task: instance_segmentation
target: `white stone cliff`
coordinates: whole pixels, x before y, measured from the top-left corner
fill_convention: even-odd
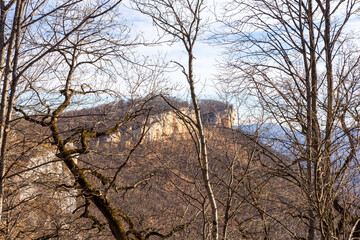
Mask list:
[[[162,113],[151,116],[148,125],[149,129],[145,138],[145,140],[150,141],[155,141],[159,140],[164,139],[171,136],[183,136],[188,133],[188,129],[184,123],[177,115],[174,111],[168,111]],[[221,127],[232,128],[235,118],[235,112],[233,108],[225,109],[219,111],[213,111],[203,114],[202,115],[202,120],[205,126],[217,127]],[[136,139],[141,133],[142,129],[140,128],[134,129],[130,127],[124,131],[119,131],[108,136],[103,140],[107,143],[115,144],[120,143],[121,139],[125,139],[130,135],[132,139]],[[180,108],[181,112],[195,120],[194,111],[187,108]]]

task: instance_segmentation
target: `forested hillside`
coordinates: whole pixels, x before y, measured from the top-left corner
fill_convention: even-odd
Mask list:
[[[111,206],[121,212],[127,225],[135,229],[141,229],[141,234],[150,238],[165,237],[173,239],[199,239],[209,226],[206,214],[206,200],[196,155],[196,148],[186,126],[186,122],[178,121],[175,125],[170,116],[174,113],[174,109],[168,108],[165,101],[147,104],[155,110],[139,116],[138,122],[134,121],[121,128],[115,133],[118,138],[109,135],[88,142],[87,154],[76,157],[76,163],[93,187],[106,196]],[[292,227],[296,222],[288,217],[289,204],[296,199],[297,192],[292,186],[281,179],[273,177],[262,165],[272,163],[271,158],[281,158],[285,161],[290,161],[264,145],[251,136],[229,127],[218,121],[208,122],[208,118],[203,118],[209,149],[209,160],[216,199],[220,204],[219,209],[220,231],[229,238],[259,238],[267,228],[272,237],[288,236],[286,228],[293,229],[294,234],[300,234],[304,226],[297,225],[297,230]],[[71,173],[66,168],[55,155],[57,152],[40,128],[20,119],[17,131],[14,135],[14,141],[25,143],[24,138],[36,139],[38,145],[32,149],[19,143],[19,151],[28,149],[27,154],[22,156],[13,155],[10,168],[16,177],[12,177],[13,191],[7,192],[6,199],[14,199],[7,202],[5,208],[9,215],[4,229],[11,229],[7,235],[11,238],[37,238],[47,236],[51,231],[52,237],[82,239],[105,237],[110,239],[111,233],[106,225],[106,221],[99,211],[92,207],[87,197],[71,178]],[[91,129],[101,123],[100,129],[109,129],[115,116],[121,116],[125,103],[112,103],[114,104],[65,113],[59,124],[65,128],[63,135],[71,138],[70,131],[85,125]],[[230,109],[227,105],[217,101],[201,101],[201,107],[207,115],[218,115]],[[163,129],[179,129],[155,138],[147,137],[157,126],[159,120]],[[276,217],[278,221],[270,220],[262,211],[273,204],[279,205],[274,209],[268,209],[266,214]],[[185,111],[194,111],[182,102],[172,101],[172,106],[179,105]],[[69,149],[76,149],[77,142],[74,138]],[[145,127],[142,131],[135,130],[138,125]],[[287,219],[286,223],[278,224],[280,219]],[[148,118],[147,125],[140,124]],[[35,129],[40,133],[36,138]],[[29,129],[34,133],[30,136]]]

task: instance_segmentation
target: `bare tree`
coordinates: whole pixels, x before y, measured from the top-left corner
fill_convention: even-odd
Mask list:
[[[233,69],[234,73],[228,80],[228,84],[239,90],[244,90],[244,83],[237,84],[236,78],[245,79],[248,94],[252,95],[251,101],[257,99],[259,105],[278,125],[280,130],[285,133],[283,139],[276,138],[278,150],[292,157],[291,161],[275,161],[275,165],[269,167],[275,173],[292,182],[301,189],[307,210],[305,215],[300,213],[295,215],[308,226],[308,234],[303,238],[316,239],[346,238],[355,221],[358,216],[341,195],[346,185],[345,176],[352,176],[357,165],[358,137],[358,119],[357,110],[359,52],[358,45],[351,33],[350,23],[354,18],[359,9],[359,1],[285,1],[237,1],[226,6],[224,21],[227,31],[223,36],[229,47],[229,61],[225,67]],[[353,187],[349,194],[357,194]],[[343,206],[349,206],[346,210]]]
[[[135,1],[136,7],[139,11],[151,17],[157,26],[176,41],[180,41],[185,49],[187,54],[187,64],[183,65],[179,63],[176,63],[181,69],[187,81],[189,86],[192,103],[194,110],[194,119],[187,117],[191,124],[190,134],[192,135],[197,152],[198,160],[202,174],[204,186],[206,190],[208,200],[210,203],[212,215],[211,224],[212,238],[217,240],[219,235],[218,210],[217,203],[214,194],[212,185],[210,179],[209,162],[208,158],[206,138],[203,124],[201,118],[201,113],[195,88],[195,80],[193,62],[195,57],[194,52],[195,45],[202,30],[201,13],[205,7],[205,3],[203,0],[187,1],[179,1],[175,2],[165,0],[157,1]]]
[[[1,67],[2,95],[0,111],[0,140],[1,144],[0,167],[0,172],[1,176],[0,183],[0,213],[2,208],[4,185],[4,177],[6,161],[6,149],[12,110],[17,94],[23,90],[21,87],[24,80],[23,77],[36,64],[46,56],[50,55],[62,42],[71,38],[72,34],[76,31],[80,30],[85,23],[101,17],[116,7],[122,1],[102,1],[95,5],[90,4],[88,11],[83,13],[79,18],[73,19],[72,24],[67,26],[60,32],[55,32],[48,31],[51,26],[49,23],[66,12],[83,5],[89,4],[84,1],[62,1],[55,3],[47,3],[47,1],[34,1],[21,0],[17,1],[1,1],[1,19],[0,26],[1,32],[0,63]],[[66,21],[71,21],[69,17]]]
[[[8,147],[10,127],[14,122],[11,116],[14,108],[32,127],[42,128],[43,135],[37,144],[51,144],[55,146],[57,159],[48,162],[60,160],[66,165],[73,177],[73,184],[63,184],[62,187],[73,189],[78,188],[82,189],[79,195],[84,199],[83,212],[80,216],[91,220],[95,229],[107,225],[116,239],[146,239],[154,235],[168,237],[182,227],[171,230],[169,234],[163,235],[150,229],[138,231],[133,221],[123,211],[117,210],[111,202],[108,192],[126,191],[138,185],[137,183],[124,187],[118,187],[118,178],[123,168],[130,160],[132,154],[142,141],[146,131],[146,127],[142,128],[137,140],[132,146],[127,156],[116,168],[111,177],[105,178],[95,170],[83,169],[77,158],[89,153],[89,139],[97,139],[118,131],[123,125],[146,112],[144,105],[152,96],[144,97],[144,101],[133,99],[133,105],[129,104],[118,118],[109,120],[106,125],[94,115],[95,123],[90,124],[79,122],[72,128],[67,127],[63,120],[71,117],[66,112],[87,96],[92,95],[85,104],[104,99],[96,97],[109,92],[112,100],[119,97],[115,90],[114,84],[107,86],[113,83],[119,67],[128,67],[128,72],[135,72],[133,76],[122,74],[124,78],[136,76],[139,80],[138,84],[131,78],[131,83],[139,86],[144,79],[151,80],[158,77],[159,72],[149,68],[135,56],[131,48],[142,43],[130,38],[128,34],[129,29],[121,20],[117,7],[121,1],[63,1],[57,2],[35,1],[3,1],[1,5],[2,26],[3,32],[1,50],[2,71],[1,134],[1,163],[2,173],[1,184],[3,193],[5,178],[11,181],[25,172],[30,172],[36,168],[41,168],[40,164],[17,171],[13,164],[8,161],[6,149]],[[102,215],[101,220],[96,218],[89,209],[94,205]],[[106,188],[98,188],[99,179],[107,183]],[[60,237],[50,234],[43,238]],[[141,68],[143,76],[139,76],[137,71]],[[105,78],[109,80],[98,82],[98,78]],[[146,114],[140,125],[142,126],[146,120]]]

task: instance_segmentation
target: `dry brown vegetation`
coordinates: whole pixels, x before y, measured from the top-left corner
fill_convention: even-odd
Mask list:
[[[35,0],[0,0],[0,7],[0,235],[0,239],[109,239],[132,240],[159,239],[201,239],[206,240],[245,239],[360,240],[359,165],[358,159],[360,136],[359,43],[354,25],[358,20],[360,0],[266,0],[228,1],[223,7],[223,13],[215,12],[216,24],[207,19],[208,3],[204,0],[130,0],[133,10],[152,20],[158,34],[149,40],[128,22],[121,0],[61,0],[57,1]],[[196,66],[199,43],[205,39],[220,45],[227,51],[216,86],[226,102],[199,99],[200,82]],[[159,47],[176,43],[182,47],[182,61],[161,56],[147,56],[148,47]],[[177,86],[165,76],[173,70],[181,72],[186,88]],[[253,131],[244,133],[241,128],[233,128],[236,109],[238,120],[253,123]],[[178,90],[185,91],[188,97],[185,101],[168,97]],[[212,26],[219,29],[208,38]],[[271,125],[276,130],[266,129]]]
[[[135,229],[143,229],[148,236],[168,235],[172,239],[201,239],[209,230],[209,205],[202,183],[193,143],[188,133],[170,135],[154,140],[145,140],[133,151],[142,134],[132,135],[125,132],[131,125],[134,130],[137,122],[131,122],[118,131],[122,132],[120,142],[111,142],[106,137],[89,141],[87,153],[79,156],[77,164],[93,187],[104,194],[114,209],[121,209],[133,223]],[[281,157],[240,131],[236,131],[222,126],[207,125],[206,132],[208,140],[211,177],[216,199],[219,205],[220,236],[229,238],[257,239],[261,236],[279,239],[300,233],[301,225],[297,224],[296,230],[292,225],[296,222],[291,216],[292,203],[299,205],[296,189],[287,182],[270,174],[262,165],[271,163],[271,157]],[[20,220],[10,227],[10,223],[2,228],[6,231],[12,228],[11,238],[34,238],[47,235],[50,231],[57,238],[66,239],[70,236],[81,239],[87,236],[111,238],[105,219],[89,200],[85,192],[72,179],[70,172],[60,172],[51,161],[61,161],[55,157],[56,150],[46,141],[31,150],[29,142],[22,148],[30,151],[19,160],[14,160],[14,167],[10,174],[14,175],[8,180],[19,185],[25,180],[28,184],[39,184],[40,188],[32,188],[33,199],[22,203],[11,203],[19,205],[9,212]],[[82,123],[91,128],[100,122],[103,129],[108,128],[113,124],[112,120],[122,115],[116,106],[113,111],[106,111],[94,116],[93,112],[97,112],[106,107],[101,107],[66,113],[60,124],[66,126],[63,136],[71,136],[70,129],[77,129]],[[49,154],[44,163],[54,174],[44,173],[40,176],[34,171],[18,173],[32,166],[28,158],[35,158],[38,164],[42,163],[39,156]],[[24,122],[16,125],[27,136],[26,130],[37,131],[43,133],[37,138],[32,139],[36,144],[41,139],[48,139],[45,132],[30,123]],[[67,208],[61,209],[55,202],[62,204],[67,200],[59,194],[63,191],[68,191],[75,202]],[[138,118],[139,125],[145,118]],[[160,111],[170,114],[169,109]],[[75,146],[80,143],[73,138]],[[157,109],[151,116],[159,114]],[[206,110],[204,105],[204,111],[211,112],[211,108]],[[16,186],[17,191],[25,191]],[[61,166],[67,168],[60,162],[56,162]],[[13,194],[19,198],[19,192]],[[169,235],[175,230],[173,237]],[[40,166],[39,171],[45,171]],[[147,126],[151,131],[151,124]]]

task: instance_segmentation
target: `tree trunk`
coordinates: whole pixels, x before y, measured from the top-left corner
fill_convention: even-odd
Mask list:
[[[198,141],[200,146],[199,151],[199,160],[203,179],[205,188],[210,202],[212,213],[212,236],[214,240],[218,240],[218,212],[216,200],[213,192],[210,180],[209,173],[209,163],[207,153],[206,139],[202,122],[201,118],[201,114],[196,95],[194,86],[193,73],[193,58],[192,49],[191,48],[188,53],[189,54],[188,58],[189,78],[188,80],[190,88],[191,97],[194,109],[196,120],[197,128],[199,136],[198,137]]]

